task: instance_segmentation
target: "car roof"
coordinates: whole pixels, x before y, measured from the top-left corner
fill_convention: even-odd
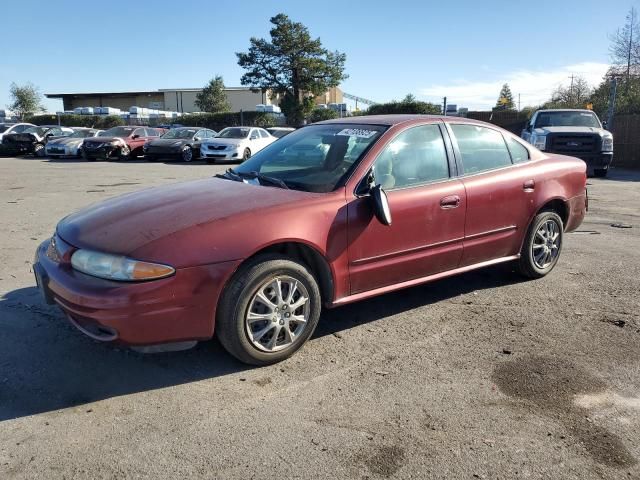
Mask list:
[[[453,120],[457,122],[486,123],[477,120],[469,119],[462,117],[457,117],[437,115],[400,114],[394,114],[392,115],[371,115],[348,117],[317,122],[317,124],[364,124],[390,126],[396,125],[409,122],[426,121],[443,121],[448,122]]]
[[[587,109],[546,109],[542,110],[542,109],[535,112],[538,113],[559,112],[573,112],[592,113],[596,113],[591,110]]]

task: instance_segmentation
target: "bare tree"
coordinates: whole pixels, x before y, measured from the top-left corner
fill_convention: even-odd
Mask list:
[[[638,20],[638,14],[636,8],[632,6],[626,17],[626,21],[623,27],[618,29],[610,38],[611,43],[610,48],[611,57],[613,62],[618,65],[626,65],[626,79],[629,80],[632,65],[640,63],[640,24]]]
[[[545,108],[585,108],[593,92],[592,88],[584,78],[577,76],[575,76],[570,86],[559,86],[553,93],[551,101],[545,104]]]

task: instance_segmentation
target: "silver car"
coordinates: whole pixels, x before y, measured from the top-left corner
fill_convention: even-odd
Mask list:
[[[46,146],[46,156],[57,158],[66,157],[81,157],[82,152],[81,149],[82,144],[85,138],[98,136],[104,131],[96,129],[73,127],[74,133],[68,136],[50,140]]]

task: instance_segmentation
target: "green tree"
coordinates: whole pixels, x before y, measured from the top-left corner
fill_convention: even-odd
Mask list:
[[[203,88],[202,92],[198,93],[196,96],[195,104],[201,111],[210,113],[225,112],[230,110],[230,106],[227,99],[224,82],[222,76],[216,76],[209,81],[209,83]]]
[[[413,103],[417,101],[416,97],[412,94],[410,93],[408,93],[401,102],[402,103]]]
[[[506,82],[502,87],[497,100],[496,105],[493,109],[500,110],[514,110],[515,106],[512,93],[509,86]]]
[[[338,86],[347,76],[344,72],[346,55],[337,51],[331,52],[324,48],[319,38],[312,39],[306,26],[301,23],[290,20],[288,16],[281,13],[270,19],[273,27],[270,31],[271,41],[252,37],[248,52],[237,53],[238,63],[246,72],[241,79],[242,84],[271,90],[282,97],[279,105],[291,125],[300,125],[314,107],[313,96],[325,93],[328,89]]]
[[[14,111],[22,121],[27,116],[46,111],[42,104],[42,96],[37,87],[30,83],[20,86],[13,82],[10,86],[10,93],[11,103],[7,105],[7,109]]]
[[[601,119],[606,119],[608,111],[611,89],[611,79],[614,75],[619,78],[615,106],[615,113],[640,113],[640,76],[633,75],[628,79],[624,78],[625,74],[619,75],[619,69],[611,68],[603,80],[593,91],[590,100],[593,106],[593,110],[599,115]]]
[[[334,110],[330,109],[326,109],[316,108],[311,113],[309,119],[311,123],[338,118],[338,113]]]
[[[408,102],[406,98],[402,102],[395,101],[373,105],[369,107],[366,113],[371,115],[388,114],[432,114],[437,115],[441,114],[441,107],[432,103],[417,101]]]

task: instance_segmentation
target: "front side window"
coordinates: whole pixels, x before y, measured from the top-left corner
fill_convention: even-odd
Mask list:
[[[250,175],[254,172],[272,177],[284,181],[289,188],[313,192],[331,192],[350,174],[366,152],[377,140],[388,127],[363,124],[325,124],[323,125],[313,125],[299,129],[276,142],[270,144],[234,169],[237,174]]]
[[[509,152],[502,135],[499,131],[486,127],[468,124],[451,124],[451,128],[455,136],[462,157],[462,161],[465,174],[472,174],[503,167],[508,166],[512,164]]]
[[[376,159],[373,170],[375,181],[385,189],[403,188],[437,181],[449,178],[449,169],[445,145],[438,124],[420,126],[411,128],[399,134],[388,144]]]
[[[509,137],[507,139],[507,143],[511,156],[513,163],[522,163],[528,161],[530,158],[528,150],[518,141],[514,139]]]

